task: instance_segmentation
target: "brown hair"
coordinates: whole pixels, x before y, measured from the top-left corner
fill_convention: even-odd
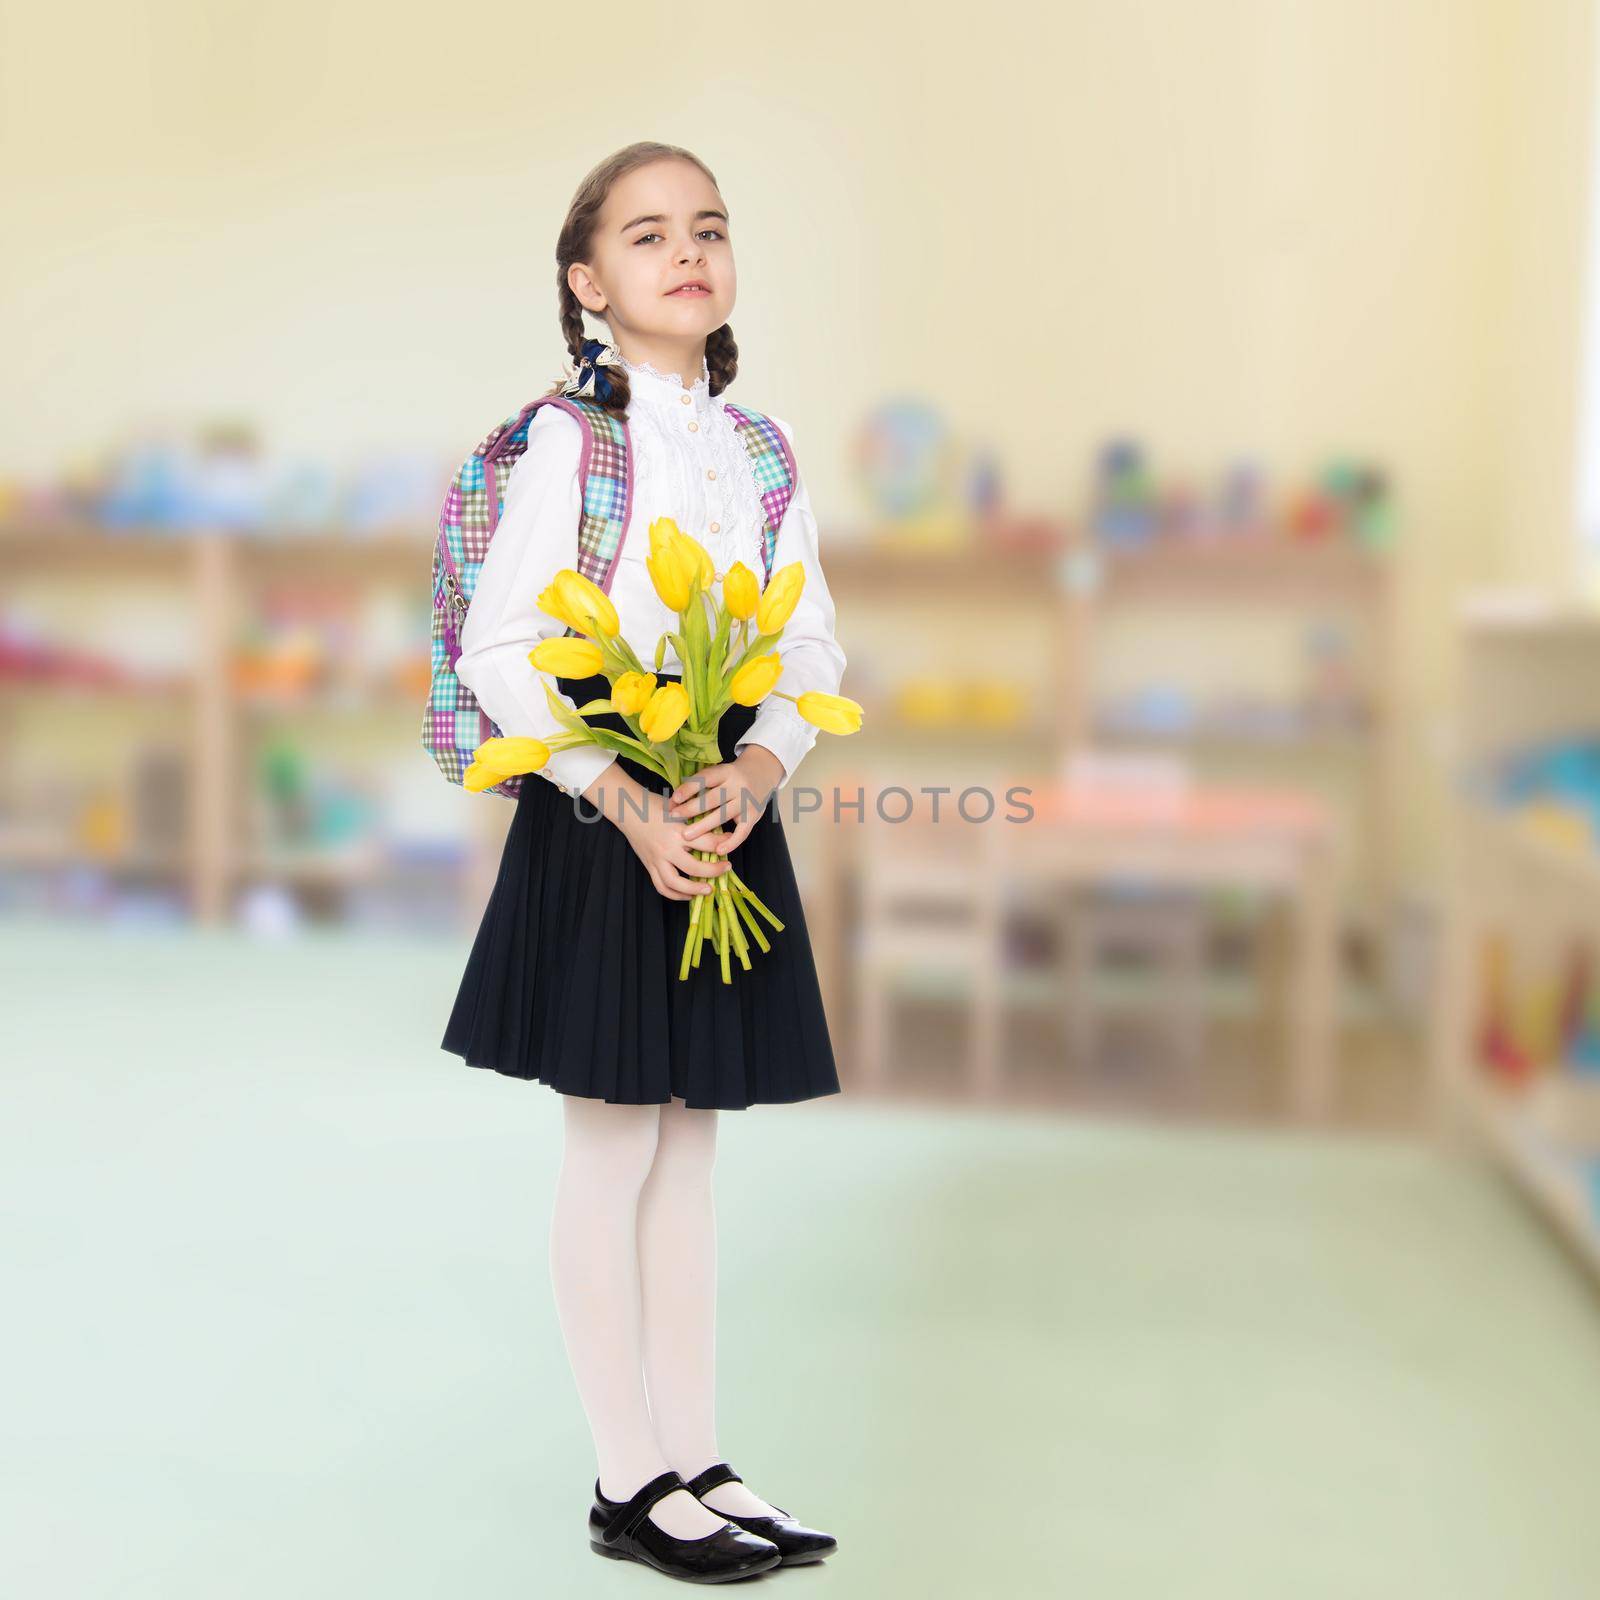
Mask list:
[[[581,357],[585,335],[583,319],[584,309],[566,279],[571,264],[591,258],[594,231],[603,205],[614,183],[633,169],[667,157],[694,163],[715,186],[716,179],[704,162],[684,148],[655,141],[638,141],[613,153],[594,167],[579,185],[558,236],[556,253],[559,318],[566,348],[575,367]],[[710,393],[714,396],[725,390],[737,375],[737,345],[729,323],[724,323],[707,337],[705,351]],[[614,392],[605,407],[616,414],[626,412],[631,396],[627,368],[615,363],[602,369]],[[559,394],[567,379],[561,378],[546,393]]]

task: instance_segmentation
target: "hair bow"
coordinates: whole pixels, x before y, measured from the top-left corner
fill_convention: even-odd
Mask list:
[[[578,397],[592,397],[603,403],[610,400],[612,393],[611,382],[600,369],[620,364],[622,360],[620,352],[615,345],[603,340],[591,338],[583,341],[581,358],[575,363],[569,362],[567,369],[568,376],[561,393]]]

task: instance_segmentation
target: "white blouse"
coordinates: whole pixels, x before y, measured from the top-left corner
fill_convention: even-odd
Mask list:
[[[719,582],[740,559],[764,582],[761,548],[765,517],[746,450],[719,398],[710,396],[708,368],[691,387],[647,363],[625,362],[630,378],[629,426],[633,448],[632,512],[610,591],[624,635],[649,669],[659,636],[676,627],[676,616],[657,596],[646,566],[651,520],[667,515],[706,546]],[[546,703],[543,682],[556,682],[533,667],[527,656],[540,639],[562,636],[565,625],[537,609],[537,598],[560,568],[577,566],[581,425],[558,406],[547,405],[534,412],[526,448],[503,485],[503,509],[463,623],[456,673],[504,735],[550,739],[563,730]],[[777,686],[788,694],[839,691],[846,658],[834,636],[835,608],[819,562],[818,531],[802,471],[777,534],[773,571],[800,560],[807,575],[802,595],[776,647],[783,667]],[[779,757],[785,786],[819,734],[790,701],[769,694],[735,748],[760,743]],[[538,774],[579,796],[616,758],[596,745],[555,752]],[[662,672],[682,672],[669,639]],[[789,424],[771,417],[792,445]]]

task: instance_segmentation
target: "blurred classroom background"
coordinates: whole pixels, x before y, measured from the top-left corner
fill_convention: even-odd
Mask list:
[[[1210,1296],[1169,1302],[1171,1342],[1129,1352],[1109,1321],[1099,1359],[1143,1362],[1171,1409],[1082,1412],[1082,1396],[1005,1425],[1031,1494],[1102,1497],[1065,1552],[1109,1592],[1365,1594],[1584,1594],[1600,1577],[1563,1498],[1600,1451],[1591,1276],[1600,1266],[1600,46],[1590,3],[1136,2],[900,21],[851,7],[716,22],[717,51],[672,8],[625,9],[601,34],[579,13],[479,12],[481,37],[441,74],[435,38],[380,24],[376,8],[290,5],[246,17],[169,4],[96,15],[94,50],[77,50],[78,15],[10,7],[0,106],[8,208],[0,481],[0,899],[16,1193],[77,1160],[82,1084],[148,1135],[153,1114],[257,1117],[271,1089],[384,1097],[388,1076],[477,1160],[555,1160],[557,1119],[436,1050],[512,807],[447,784],[422,746],[435,521],[455,465],[560,371],[551,245],[574,185],[601,154],[640,136],[683,142],[713,167],[732,213],[742,398],[794,423],[863,732],[820,739],[795,782],[817,809],[785,823],[801,876],[846,1094],[758,1125],[805,1216],[808,1151],[851,1149],[806,1248],[882,1288],[851,1236],[852,1196],[940,1274],[923,1202],[949,1161],[981,1195],[936,1193],[941,1227],[984,1268],[943,1291],[1028,1371],[1070,1389],[1078,1302],[1011,1303],[1006,1286],[1118,1274],[1237,1273],[1239,1323],[1284,1358],[1304,1329],[1273,1320],[1299,1295],[1347,1327],[1351,1423],[1387,1412],[1387,1457],[1354,1431],[1320,1452],[1338,1382],[1280,1369],[1282,1410],[1233,1442],[1256,1455],[1135,1562],[1114,1492],[1159,1497],[1227,1454],[1192,1409],[1231,1375]],[[831,1566],[864,1593],[1063,1593],[1020,1562],[996,1589],[979,1506],[919,1588],[862,1525]],[[882,1391],[853,1499],[916,1493],[917,1404]],[[1341,1535],[1422,1475],[1436,1537],[1395,1525],[1405,1577],[1365,1566]],[[1286,1458],[1302,1486],[1339,1478],[1340,1517],[1286,1498],[1239,1526],[1232,1495],[1268,1495]],[[1439,1413],[1401,1419],[1381,1387],[1414,1358],[1439,1388]],[[1104,1477],[1132,1416],[1175,1479]],[[94,1171],[137,1207],[139,1157],[103,1144]],[[1232,1254],[1265,1212],[1290,1219],[1250,1272]],[[832,1433],[795,1445],[835,1489]],[[1535,1468],[1516,1451],[1533,1406],[1548,1447]],[[207,1303],[204,1265],[171,1263],[192,1303]],[[243,1062],[234,1110],[216,1105],[216,1073]],[[361,1139],[347,1097],[315,1127]],[[1449,1432],[1461,1407],[1483,1425],[1464,1454]],[[272,1170],[238,1125],[233,1157]],[[996,1256],[986,1224],[1027,1246]],[[1369,1330],[1407,1328],[1409,1355]]]

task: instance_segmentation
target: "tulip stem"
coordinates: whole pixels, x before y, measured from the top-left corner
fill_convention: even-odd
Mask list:
[[[705,896],[698,896],[693,907],[681,958],[679,976],[680,981],[686,981],[691,961],[691,954],[696,942],[702,917],[702,909]]]
[[[744,922],[748,923],[750,930],[763,952],[770,952],[771,946],[749,906],[747,896],[729,888],[732,901]]]
[[[732,887],[736,889],[764,916],[770,921],[776,930],[783,931],[784,925],[765,905],[731,866],[728,875]]]
[[[679,968],[679,981],[686,981],[691,969],[699,967],[705,946],[709,942],[716,953],[722,983],[732,983],[732,959],[736,955],[743,970],[752,971],[750,941],[745,932],[745,924],[763,953],[772,949],[751,907],[780,931],[784,924],[770,911],[729,862],[727,870],[710,878],[710,891],[696,894],[687,925]],[[716,849],[694,848],[692,852],[697,860],[715,862],[727,859]],[[709,810],[690,820],[697,822],[710,814]]]

